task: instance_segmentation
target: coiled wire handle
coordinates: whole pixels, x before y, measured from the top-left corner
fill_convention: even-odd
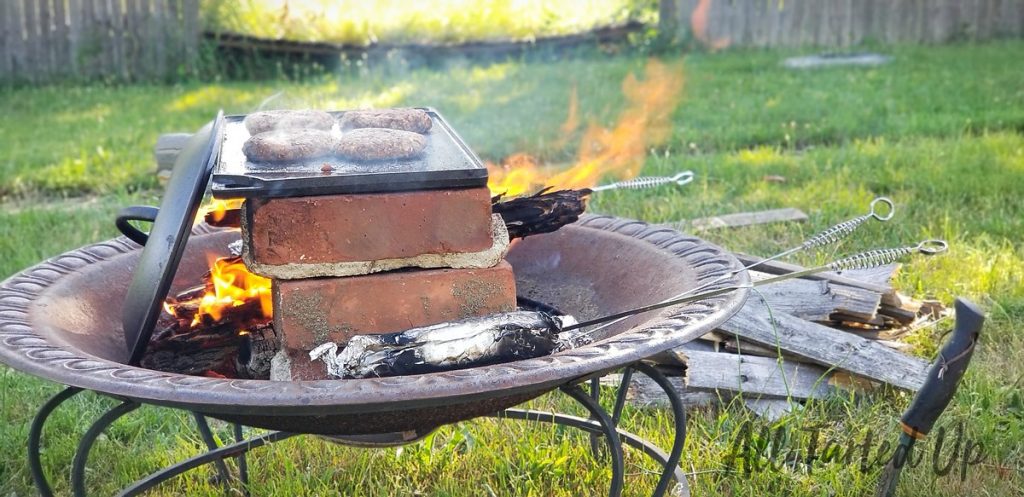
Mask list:
[[[565,326],[561,331],[568,332],[594,325],[601,325],[587,332],[575,334],[572,340],[577,340],[581,337],[593,337],[595,333],[627,317],[649,311],[724,294],[740,288],[752,288],[829,271],[857,269],[866,269],[890,263],[917,252],[929,256],[945,252],[949,246],[944,240],[926,240],[915,246],[871,250],[834,261],[824,265],[762,279],[747,285],[726,287],[698,293],[686,293],[659,303],[633,309]]]
[[[896,211],[893,203],[889,198],[883,197],[878,197],[871,202],[870,207],[870,213],[856,217],[833,226],[819,233],[804,241],[801,246],[802,249],[807,249],[824,246],[835,243],[851,234],[862,224],[870,219],[874,219],[884,222],[890,220]],[[885,206],[884,210],[880,211],[878,207],[880,204]]]
[[[695,174],[691,171],[684,171],[670,177],[639,177],[632,179],[595,187],[590,190],[594,192],[618,189],[646,189],[668,184],[674,184],[678,186],[682,186],[692,182]]]
[[[873,268],[892,263],[916,252],[927,255],[933,255],[945,252],[948,248],[947,242],[940,240],[926,240],[915,246],[871,250],[857,254],[831,262],[827,266],[830,270],[837,271]]]

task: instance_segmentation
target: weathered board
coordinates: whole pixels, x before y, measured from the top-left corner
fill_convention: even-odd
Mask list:
[[[62,79],[91,79],[133,81],[148,79],[160,79],[194,71],[199,52],[200,26],[199,0],[3,0],[0,4],[0,82],[44,82]]]
[[[1002,37],[1018,37],[1024,33],[1024,0],[784,0],[661,0],[660,5],[660,26],[663,37],[671,41],[681,41],[693,38],[713,48],[818,45],[828,47],[845,47],[872,41],[887,43],[940,43],[961,40],[983,40]]]
[[[875,341],[777,312],[770,314],[768,308],[760,298],[752,296],[736,315],[721,326],[719,330],[760,345],[779,348],[787,352],[824,366],[841,370],[908,390],[915,391],[923,384],[929,365],[926,361],[903,354]]]
[[[686,351],[687,361],[685,384],[689,390],[700,391],[730,391],[748,398],[822,398],[831,393],[833,388],[829,382],[831,374],[828,370],[817,365],[787,361],[780,361],[774,358],[717,352]]]

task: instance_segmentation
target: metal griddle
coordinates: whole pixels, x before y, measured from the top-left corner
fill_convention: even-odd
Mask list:
[[[488,177],[487,170],[482,163],[437,111],[431,108],[420,108],[429,114],[433,124],[426,136],[428,145],[419,158],[401,160],[357,161],[331,156],[311,160],[282,163],[248,161],[242,150],[243,144],[251,136],[244,124],[244,115],[226,116],[224,136],[212,177],[212,195],[218,198],[260,197],[264,198],[354,193],[369,193],[486,186]],[[328,112],[337,119],[345,112]],[[331,133],[341,134],[336,123]]]

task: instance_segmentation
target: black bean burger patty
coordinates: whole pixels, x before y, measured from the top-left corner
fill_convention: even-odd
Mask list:
[[[340,156],[354,160],[388,160],[413,158],[421,154],[426,146],[426,138],[422,135],[412,132],[394,129],[376,128],[361,128],[344,133],[337,143],[335,151]]]
[[[248,139],[243,146],[243,152],[250,161],[257,162],[273,162],[298,161],[312,159],[330,155],[335,147],[335,139],[331,132],[313,129],[284,129],[256,134]]]
[[[334,117],[325,112],[316,110],[272,110],[255,112],[246,116],[244,124],[251,135],[277,130],[296,129],[314,129],[328,131],[333,127]]]
[[[346,130],[366,128],[384,128],[401,130],[423,134],[427,133],[431,129],[432,123],[429,115],[423,110],[412,108],[397,108],[395,109],[358,110],[347,111],[339,118],[339,125],[342,130]]]

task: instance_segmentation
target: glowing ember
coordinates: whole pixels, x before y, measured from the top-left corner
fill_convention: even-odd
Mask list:
[[[524,153],[513,154],[502,161],[500,165],[488,163],[490,176],[489,187],[492,193],[513,196],[530,193],[545,187],[553,187],[557,189],[593,187],[603,178],[622,180],[636,177],[642,168],[648,147],[662,142],[669,134],[671,117],[679,98],[683,84],[681,64],[668,64],[652,59],[647,62],[643,81],[630,74],[622,83],[622,89],[628,102],[616,125],[610,129],[593,124],[588,127],[578,147],[577,162],[567,169],[541,166],[534,157]],[[575,89],[570,94],[567,118],[561,129],[563,138],[573,132],[578,125],[578,102]]]

